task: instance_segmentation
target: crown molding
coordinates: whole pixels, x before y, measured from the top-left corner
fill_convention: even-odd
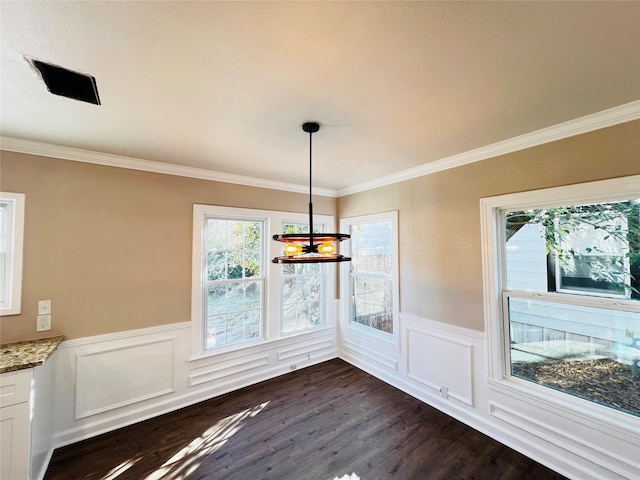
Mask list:
[[[640,119],[640,100],[632,102],[502,141],[394,173],[369,182],[358,184],[338,190],[314,188],[314,194],[330,197],[339,197],[365,191],[476,162],[619,124]],[[10,137],[0,137],[0,149],[9,151],[102,165],[205,180],[299,193],[308,193],[308,186],[280,182],[198,168],[134,158],[64,146]]]
[[[627,122],[640,119],[640,100],[635,101],[582,117],[482,147],[431,162],[379,178],[373,181],[359,184],[338,190],[339,197],[348,195],[404,181],[445,170],[544,144]]]
[[[0,150],[48,157],[60,159],[143,171],[227,183],[299,193],[309,193],[309,187],[301,185],[280,182],[192,167],[135,158],[70,147],[48,143],[2,136],[0,140]],[[314,195],[337,197],[337,190],[313,188]]]

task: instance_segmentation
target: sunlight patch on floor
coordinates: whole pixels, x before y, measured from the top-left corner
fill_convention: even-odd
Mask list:
[[[126,461],[115,467],[106,474],[101,480],[113,480],[125,472],[139,461],[142,457],[138,457]]]
[[[253,417],[265,409],[269,402],[265,402],[250,409],[244,410],[221,420],[207,430],[200,436],[191,441],[188,445],[174,455],[155,471],[148,475],[144,480],[185,480],[201,465],[205,457],[220,449],[234,434],[238,432],[247,418]]]
[[[334,479],[332,480],[360,480],[360,478],[357,474],[356,476],[355,472],[350,475],[346,474],[344,476],[340,477],[334,477]]]

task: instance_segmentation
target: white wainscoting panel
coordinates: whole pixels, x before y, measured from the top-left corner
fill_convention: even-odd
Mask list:
[[[612,425],[605,417],[597,421],[562,412],[553,402],[527,401],[528,397],[501,390],[487,382],[487,338],[484,333],[403,313],[400,319],[400,344],[386,344],[348,330],[330,328],[266,342],[248,348],[196,358],[191,357],[190,322],[186,322],[63,342],[50,361],[55,368],[53,402],[56,414],[53,420],[53,448],[66,445],[244,387],[282,374],[336,357],[339,348],[340,357],[373,375],[572,479],[587,480],[607,480],[636,479],[634,470],[638,467],[639,429],[633,428],[638,422],[628,421],[629,427]],[[439,391],[442,384],[449,388],[446,398]]]
[[[236,377],[241,376],[256,369],[269,365],[269,355],[262,353],[255,355],[249,355],[228,360],[224,360],[198,368],[190,372],[190,386],[198,385],[213,381],[220,381],[231,376]]]
[[[79,353],[76,357],[77,366],[76,393],[76,419],[87,417],[170,393],[175,390],[174,370],[175,356],[175,337],[161,340],[145,341],[115,348]]]
[[[640,469],[640,431],[637,418],[627,414],[623,424],[612,411],[595,416],[586,411],[573,410],[572,397],[557,399],[558,392],[546,391],[544,400],[534,395],[526,385],[521,386],[527,391],[508,389],[487,378],[487,358],[490,354],[487,337],[484,333],[405,314],[401,316],[402,326],[402,362],[400,374],[386,379],[390,383],[531,458],[574,480],[638,480]],[[440,385],[448,385],[450,397],[452,392],[460,397],[457,402],[444,398],[439,391]],[[464,402],[463,398],[472,399],[472,403]],[[404,366],[406,375],[402,376]]]
[[[397,357],[397,353],[390,348],[385,350],[381,348],[376,348],[378,345],[371,347],[367,346],[364,342],[355,342],[349,337],[343,336],[341,344],[341,352],[343,357],[348,360],[357,359],[354,364],[360,367],[364,362],[369,368],[376,367],[374,370],[379,370],[397,372],[399,368],[399,362],[393,355]]]
[[[558,422],[552,424],[548,422],[552,419],[525,414],[520,410],[516,410],[503,404],[491,401],[489,403],[491,415],[538,438],[542,445],[547,445],[547,454],[551,457],[564,458],[569,454],[578,452],[585,463],[579,467],[583,470],[584,479],[590,474],[594,475],[595,468],[602,468],[611,474],[606,476],[613,479],[613,474],[628,480],[639,478],[640,472],[640,463],[637,459],[631,460],[604,448],[601,439],[607,437],[609,432],[601,432],[599,439],[601,444],[599,445],[590,440],[587,436],[582,436],[564,427]]]
[[[325,328],[264,342],[250,347],[195,358],[191,356],[191,340],[190,321],[142,329],[71,340],[63,342],[52,359],[55,364],[55,392],[56,413],[52,445],[60,447],[150,418],[302,368],[337,357],[336,328]]]
[[[292,346],[289,346],[278,349],[276,353],[278,361],[283,361],[310,360],[318,353],[322,353],[330,349],[335,349],[335,343],[333,338],[320,338],[308,341],[302,341]]]
[[[473,407],[473,345],[441,334],[435,334],[414,328],[406,328],[406,339],[407,376],[412,379],[440,392],[446,397],[447,395]]]

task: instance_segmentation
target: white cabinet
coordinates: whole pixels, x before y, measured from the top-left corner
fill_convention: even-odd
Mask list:
[[[27,480],[29,476],[31,432],[31,421],[30,417],[31,409],[30,401],[33,377],[33,367],[22,370],[0,374],[0,480]]]

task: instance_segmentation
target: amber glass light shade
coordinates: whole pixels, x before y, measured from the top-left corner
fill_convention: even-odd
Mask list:
[[[334,234],[319,233],[314,235],[306,234],[290,234],[274,235],[273,240],[285,243],[284,249],[284,255],[273,259],[273,263],[320,263],[327,262],[334,263],[346,261],[351,261],[350,257],[346,257],[336,253],[336,244],[341,241],[349,238],[349,235],[336,233]]]

